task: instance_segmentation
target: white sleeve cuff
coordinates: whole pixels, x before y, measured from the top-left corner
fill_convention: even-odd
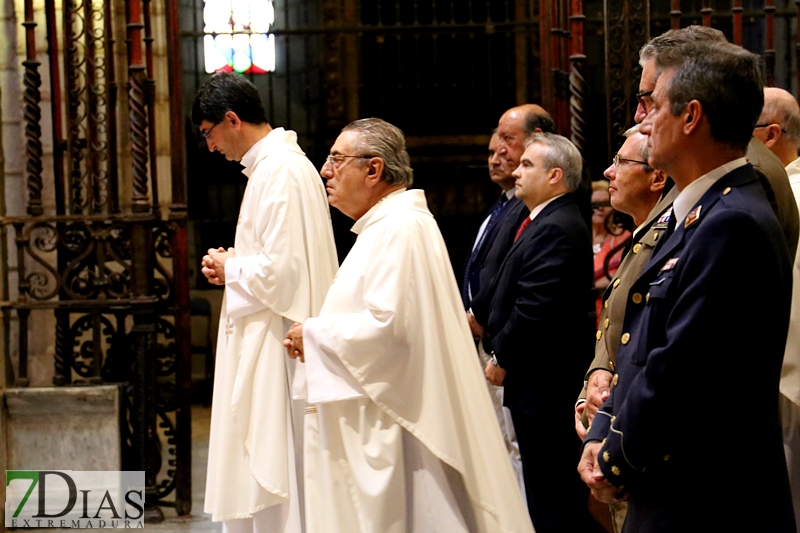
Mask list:
[[[328,337],[318,320],[312,318],[305,321],[303,327],[303,338],[305,367],[308,402],[313,404],[334,402],[359,398],[366,398],[367,394],[334,352],[328,347],[330,343],[325,342]]]
[[[242,265],[245,258],[234,257],[230,257],[225,264],[226,309],[227,315],[231,318],[236,319],[267,308],[267,305],[254,296],[249,289],[245,280],[241,279]]]

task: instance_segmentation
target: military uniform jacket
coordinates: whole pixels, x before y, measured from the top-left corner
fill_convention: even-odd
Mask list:
[[[789,314],[792,263],[779,224],[751,166],[745,165],[718,180],[654,252],[640,277],[632,284],[617,355],[616,373],[610,397],[593,421],[586,440],[603,440],[598,462],[608,481],[630,492],[625,531],[750,531],[795,532],[778,412],[778,385]],[[686,514],[686,501],[695,501],[691,521]],[[645,295],[635,304],[633,294]],[[717,416],[729,412],[734,420]],[[720,398],[719,390],[732,391]]]
[[[603,369],[613,373],[615,369],[617,349],[622,331],[622,325],[631,286],[641,274],[655,247],[667,228],[666,218],[660,221],[661,216],[669,216],[667,212],[671,212],[672,203],[678,192],[674,186],[652,210],[644,226],[636,235],[636,242],[624,258],[615,275],[604,292],[603,303],[596,338],[595,356],[586,375],[586,380],[594,370]],[[586,395],[586,381],[579,398],[583,399]],[[630,295],[638,301],[643,295]]]
[[[753,166],[765,190],[767,198],[779,221],[789,249],[790,256],[794,257],[798,246],[798,239],[800,235],[800,218],[796,201],[785,169],[782,162],[757,138],[753,137],[748,145],[746,157]]]

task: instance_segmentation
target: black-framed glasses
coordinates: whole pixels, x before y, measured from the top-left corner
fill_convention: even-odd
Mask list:
[[[365,155],[352,155],[336,154],[334,155],[328,155],[326,158],[326,163],[332,166],[337,166],[344,161],[345,158],[353,158],[370,159],[375,156]]]
[[[645,101],[644,99],[646,98],[650,98],[655,90],[651,90],[649,91],[637,92],[635,96],[640,104],[646,107]]]
[[[762,124],[758,124],[754,126],[754,130],[756,128],[762,128],[767,127],[773,125],[779,125],[780,127],[780,124],[776,123],[766,123]],[[781,128],[781,132],[783,133],[787,133],[787,131],[785,129]]]
[[[206,140],[213,130],[219,123],[215,123],[213,126],[206,131],[205,132],[201,131],[201,134],[205,140]]]
[[[634,163],[643,165],[648,168],[649,164],[645,161],[635,160],[626,158],[622,158],[619,154],[616,154],[613,159],[613,164],[616,169],[619,169],[620,163],[627,162]]]

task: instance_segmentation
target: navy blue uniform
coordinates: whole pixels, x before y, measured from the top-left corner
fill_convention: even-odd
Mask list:
[[[781,228],[751,165],[745,165],[720,178],[702,197],[684,220],[675,221],[675,230],[654,253],[630,291],[610,397],[593,422],[586,440],[604,440],[598,461],[608,481],[629,492],[629,507],[624,532],[718,531],[795,532],[778,412],[779,379],[788,324],[791,293],[791,261]]]

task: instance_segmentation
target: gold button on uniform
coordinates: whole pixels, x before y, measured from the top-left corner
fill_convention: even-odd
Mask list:
[[[636,254],[638,254],[641,249],[641,244],[637,243],[633,248],[633,252]]]
[[[615,363],[613,361],[609,361],[609,366],[612,371],[615,371]]]
[[[619,379],[619,375],[615,373],[612,379],[612,385],[616,387],[618,385]]]
[[[723,195],[726,195],[730,193],[731,191],[731,187],[726,187],[723,192]]]
[[[632,300],[634,304],[639,304],[642,302],[643,298],[641,294],[639,293],[634,293],[632,296]]]
[[[629,342],[630,338],[630,334],[628,333],[624,333],[621,338],[621,342],[624,346],[625,345]]]
[[[646,302],[649,302],[650,297],[650,293],[648,292],[646,295]]]
[[[608,306],[608,301],[607,299],[604,303],[604,308],[606,308],[607,310]]]
[[[614,283],[613,284],[613,288],[617,288],[619,285],[621,281],[620,279],[616,279]]]
[[[611,469],[612,473],[616,476],[619,476],[620,474],[620,469],[616,466],[612,466]]]
[[[658,239],[660,234],[658,233],[654,233],[653,237],[653,241],[656,242]]]
[[[607,329],[608,329],[610,323],[610,319],[608,318],[607,317],[604,321],[604,328]]]
[[[601,330],[597,330],[596,334],[596,338],[598,341],[600,340],[602,336],[602,332]]]

